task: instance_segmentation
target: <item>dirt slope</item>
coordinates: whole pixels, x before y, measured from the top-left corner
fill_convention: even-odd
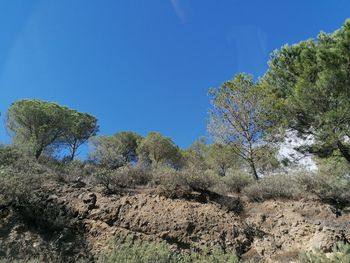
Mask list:
[[[0,257],[24,257],[30,255],[41,256],[46,262],[93,262],[95,256],[107,247],[110,240],[116,236],[127,236],[147,240],[165,240],[176,249],[200,248],[203,244],[209,246],[219,245],[225,249],[233,249],[244,258],[270,262],[289,262],[295,260],[299,250],[318,248],[327,252],[337,240],[350,240],[350,211],[334,211],[330,206],[322,204],[315,200],[283,201],[267,201],[263,203],[254,203],[244,202],[245,209],[240,215],[230,212],[213,202],[203,203],[192,201],[167,199],[147,190],[105,196],[100,189],[70,184],[72,185],[50,185],[51,193],[46,194],[40,202],[45,202],[45,209],[36,211],[36,217],[48,209],[57,227],[48,226],[42,227],[46,223],[34,219],[24,220],[28,215],[5,208],[0,209]],[[58,206],[58,212],[51,209]]]

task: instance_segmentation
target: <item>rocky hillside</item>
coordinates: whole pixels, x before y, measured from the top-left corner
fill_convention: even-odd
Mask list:
[[[303,250],[319,249],[325,252],[330,252],[333,244],[341,240],[350,240],[350,209],[337,210],[316,200],[271,200],[259,203],[248,202],[243,195],[240,199],[230,198],[237,203],[241,200],[244,210],[229,211],[223,203],[199,193],[193,193],[193,198],[189,200],[179,199],[171,199],[159,196],[155,190],[149,189],[124,190],[117,194],[107,195],[98,187],[88,187],[82,183],[73,183],[67,184],[51,183],[46,186],[50,190],[42,194],[32,206],[14,209],[7,207],[0,207],[0,257],[9,260],[18,258],[23,259],[30,257],[39,258],[45,262],[94,262],[100,253],[107,250],[113,237],[126,237],[157,242],[164,240],[175,250],[199,249],[204,246],[211,247],[218,245],[226,251],[235,250],[239,257],[260,262],[286,262],[297,261],[299,252]]]

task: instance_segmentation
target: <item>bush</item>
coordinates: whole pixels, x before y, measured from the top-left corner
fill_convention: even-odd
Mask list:
[[[42,263],[42,261],[38,259],[32,259],[28,260],[24,260],[26,261],[20,260],[11,261],[11,263]],[[8,263],[10,262],[6,259],[7,260],[1,260],[0,258],[0,263]]]
[[[115,193],[118,189],[119,188],[124,188],[132,186],[132,181],[128,174],[127,169],[129,168],[125,167],[122,167],[115,170],[113,170],[105,168],[98,168],[94,176],[94,178],[97,183],[102,185],[105,189],[107,193]]]
[[[332,252],[332,253],[325,254],[320,252],[321,251],[311,252],[302,252],[299,257],[300,262],[303,263],[346,263],[350,262],[350,244],[338,243],[333,247]]]
[[[237,257],[234,254],[226,253],[219,247],[215,247],[210,251],[204,248],[202,253],[199,253],[191,251],[188,253],[181,253],[173,251],[166,242],[149,242],[136,240],[132,241],[130,238],[124,239],[117,239],[110,252],[104,253],[100,256],[98,262],[101,263],[170,263],[217,263],[221,262],[234,263],[239,262]]]
[[[306,193],[310,193],[316,195],[322,202],[328,203],[337,207],[338,208],[342,208],[350,204],[350,175],[349,173],[350,169],[349,165],[344,161],[340,159],[334,158],[327,158],[329,159],[324,159],[319,163],[318,167],[318,171],[315,173],[310,173],[300,172],[295,175],[294,178],[299,188],[303,190]]]
[[[8,166],[13,164],[17,162],[19,159],[23,157],[23,154],[17,149],[13,147],[9,146],[0,145],[0,167]]]
[[[138,166],[129,166],[128,169],[128,173],[134,185],[146,185],[150,183],[152,179],[152,175],[150,169],[141,165],[136,165]]]
[[[255,181],[252,176],[252,175],[239,171],[229,170],[226,177],[222,178],[225,189],[225,191],[230,193],[234,192],[241,193],[242,189],[246,187],[251,184]]]
[[[184,177],[187,181],[188,185],[194,190],[201,191],[206,191],[211,190],[214,186],[218,184],[221,179],[221,177],[214,172],[210,170],[202,171],[194,169],[187,169],[181,172],[184,174]]]
[[[296,176],[296,180],[301,190],[302,189],[307,193],[315,194],[322,202],[328,203],[337,207],[338,208],[342,208],[350,204],[350,178],[346,175],[327,175],[319,172],[316,174],[303,174]]]
[[[204,172],[199,170],[191,169],[187,169],[180,171],[167,167],[161,167],[153,170],[153,184],[157,185],[159,194],[171,198],[182,198],[189,197],[192,191],[204,192],[209,191],[220,181],[220,177],[216,174],[209,170]]]
[[[289,198],[287,199],[294,198],[300,196],[300,191],[297,185],[291,176],[285,175],[273,175],[264,177],[255,183],[244,188],[243,191],[248,197],[251,201],[263,201],[268,199],[281,198]]]
[[[185,198],[190,196],[192,190],[187,181],[186,175],[183,172],[177,171],[171,168],[162,167],[157,169],[153,170],[153,184],[157,185],[158,194],[162,195],[169,198]]]
[[[52,175],[52,171],[34,161],[33,159],[29,158],[13,147],[0,147],[0,205],[20,205],[28,201],[33,196],[35,192],[41,188],[43,181]]]
[[[151,180],[151,175],[150,171],[146,168],[139,166],[131,166],[127,165],[113,170],[106,168],[99,167],[95,167],[94,176],[95,182],[102,185],[109,193],[115,192],[119,188],[129,188],[134,187],[137,185],[144,185],[148,184]]]

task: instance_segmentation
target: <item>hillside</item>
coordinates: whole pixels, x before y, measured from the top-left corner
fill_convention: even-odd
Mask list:
[[[1,207],[0,232],[0,257],[10,259],[38,258],[46,262],[95,262],[100,253],[109,249],[111,240],[116,237],[120,238],[129,237],[133,239],[158,242],[163,240],[170,244],[172,249],[186,251],[199,249],[204,246],[212,247],[218,245],[226,251],[234,251],[243,259],[249,259],[258,262],[290,262],[298,259],[299,252],[318,248],[324,252],[330,252],[336,241],[350,241],[350,209],[337,210],[316,200],[271,200],[258,203],[248,201],[243,195],[241,199],[245,209],[238,214],[227,209],[209,198],[195,198],[191,200],[166,198],[157,194],[154,189],[141,188],[132,190],[120,190],[118,194],[105,195],[101,187],[91,187],[79,182],[66,184],[52,181],[45,186],[49,191],[40,197],[40,209],[24,208],[20,212],[7,207]],[[39,214],[45,220],[52,220],[51,224],[40,220]],[[197,197],[201,194],[192,192],[193,197]],[[24,211],[32,213],[27,215]]]

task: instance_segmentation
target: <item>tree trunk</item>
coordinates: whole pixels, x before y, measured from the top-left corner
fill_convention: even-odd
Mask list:
[[[36,160],[38,160],[42,153],[43,149],[44,148],[38,148],[40,149],[36,150],[35,155]]]
[[[345,145],[340,141],[338,141],[337,144],[339,150],[344,158],[350,163],[350,148]]]
[[[254,161],[251,160],[249,161],[252,172],[256,180],[259,180],[258,174],[256,168]]]
[[[71,153],[70,160],[71,161],[73,161],[75,157],[76,149],[73,149]]]

